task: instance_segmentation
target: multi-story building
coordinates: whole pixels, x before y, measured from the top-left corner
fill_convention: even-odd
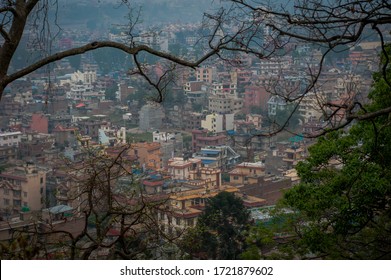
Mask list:
[[[164,132],[157,131],[153,132],[153,142],[155,142],[160,143],[161,147],[162,163],[164,168],[167,167],[168,162],[170,158],[182,156],[183,152],[183,138],[181,133],[179,132],[174,132],[172,133],[168,132]]]
[[[109,146],[112,146],[126,144],[126,128],[124,127],[120,127],[119,129],[115,129],[107,125],[104,125],[98,130],[99,134],[99,143],[102,144]]]
[[[200,167],[201,169],[201,159],[185,159],[181,157],[175,157],[168,160],[168,172],[173,179],[180,180],[189,180],[190,178],[190,171],[199,170]]]
[[[203,211],[209,200],[217,195],[221,192],[229,192],[234,194],[242,199],[244,206],[250,209],[264,205],[265,201],[264,199],[259,198],[241,193],[239,189],[235,187],[227,185],[223,185],[218,188],[213,188],[207,189],[203,187],[197,187],[173,193],[168,199],[169,211],[163,212],[160,213],[160,220],[165,231],[169,234],[180,234],[184,229],[195,226],[199,216]]]
[[[59,124],[53,129],[52,134],[54,135],[56,144],[58,147],[73,146],[76,144],[77,140],[78,129],[75,127],[65,127]]]
[[[71,82],[76,84],[79,83],[87,84],[91,84],[95,83],[97,79],[97,75],[96,71],[87,71],[83,72],[77,71],[72,74],[71,75]]]
[[[305,156],[305,149],[302,147],[292,146],[292,147],[285,149],[284,153],[283,160],[286,164],[287,165],[287,169],[291,169],[295,167],[299,161],[304,160]]]
[[[17,214],[22,211],[38,211],[45,207],[46,189],[46,171],[37,168],[34,164],[27,163],[23,166],[19,166],[6,169],[0,175],[0,208],[2,217]]]
[[[219,133],[225,131],[234,129],[234,114],[220,114],[212,113],[214,114],[206,115],[204,120],[201,121],[201,127],[215,133]]]
[[[186,184],[196,187],[213,188],[221,186],[221,169],[216,167],[205,167],[201,159],[195,158],[186,159],[178,157],[170,159],[168,163],[168,172],[173,179],[186,181]]]
[[[0,132],[0,147],[10,147],[10,146],[14,147],[18,147],[21,141],[21,138],[22,134],[20,131],[16,131],[14,132]]]
[[[196,159],[201,159],[203,165],[210,167],[215,167],[219,168],[223,170],[228,170],[232,167],[236,165],[239,161],[240,155],[233,150],[230,146],[210,146],[203,148],[192,156]]]
[[[199,151],[202,148],[208,146],[218,146],[225,145],[226,143],[227,138],[225,134],[222,134],[210,132],[206,129],[195,129],[197,130],[192,130],[192,148],[193,152]]]
[[[282,97],[275,95],[272,95],[267,103],[267,110],[268,116],[273,117],[279,114],[284,111],[287,107],[287,103],[286,102]]]
[[[229,172],[230,178],[230,184],[237,185],[242,185],[247,184],[256,183],[259,177],[263,177],[265,174],[265,164],[262,162],[257,162],[253,163],[249,162],[243,162],[235,167],[232,171]]]
[[[243,100],[234,96],[230,96],[226,94],[218,94],[214,95],[210,95],[208,98],[208,109],[211,113],[226,114],[235,114],[241,112],[241,111],[243,107]]]
[[[203,113],[193,112],[188,111],[184,113],[184,120],[185,130],[190,131],[198,129],[202,128],[201,127],[201,123],[204,118],[205,115]]]
[[[158,104],[153,103],[149,103],[149,104],[143,106],[139,112],[139,127],[140,129],[145,131],[153,129],[159,129],[162,127],[163,123],[164,113],[162,107]]]
[[[252,86],[247,86],[245,87],[244,96],[243,108],[243,112],[247,114],[252,112],[251,111],[252,107],[258,107],[262,110],[260,112],[256,112],[259,114],[267,110],[267,103],[270,96],[270,94],[266,89],[264,86],[260,85],[259,86],[251,85]]]
[[[163,168],[162,156],[160,143],[152,142],[154,143],[143,142],[138,143],[133,143],[127,153],[130,157],[134,157],[141,168],[145,170],[148,169],[155,170],[159,170]]]
[[[216,76],[216,69],[215,67],[211,67],[207,68],[199,67],[201,68],[197,68],[196,73],[196,80],[199,81],[206,82],[210,84],[215,80]]]

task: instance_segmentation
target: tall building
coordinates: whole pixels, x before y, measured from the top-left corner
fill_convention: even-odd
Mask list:
[[[46,185],[46,172],[37,168],[34,164],[27,163],[23,166],[9,168],[0,173],[0,206],[1,216],[5,217],[16,214],[22,211],[38,211],[45,207]]]
[[[212,113],[214,114],[206,115],[205,120],[201,120],[201,127],[206,129],[212,132],[217,133],[229,130],[233,130],[234,128],[234,114],[220,114]]]

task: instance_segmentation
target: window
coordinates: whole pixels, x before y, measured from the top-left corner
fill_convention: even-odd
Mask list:
[[[9,189],[4,189],[4,195],[9,195]]]
[[[13,192],[13,196],[16,197],[20,197],[21,195],[21,191],[15,190]]]
[[[26,197],[27,197],[27,192],[23,192],[23,196]]]
[[[10,202],[9,199],[4,199],[4,205],[7,206],[8,206]]]
[[[233,176],[234,181],[235,180],[238,180],[240,178],[237,176]]]

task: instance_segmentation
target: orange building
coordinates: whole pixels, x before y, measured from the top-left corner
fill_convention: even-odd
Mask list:
[[[141,142],[139,143],[133,143],[128,151],[128,155],[132,157],[136,158],[136,162],[143,168],[157,171],[163,168],[162,156],[160,143],[154,142],[150,143],[146,142]]]

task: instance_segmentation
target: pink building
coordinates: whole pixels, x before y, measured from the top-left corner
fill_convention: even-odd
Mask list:
[[[252,105],[253,106],[260,107],[263,112],[267,112],[267,103],[270,97],[270,93],[267,92],[265,87],[263,86],[258,86],[253,85],[245,87],[244,98],[243,112],[247,114],[250,113]],[[255,113],[259,114],[262,112],[257,112]]]
[[[48,118],[44,115],[40,113],[33,113],[30,125],[30,129],[33,131],[40,133],[44,133],[47,134],[48,132],[48,122],[49,124]]]

